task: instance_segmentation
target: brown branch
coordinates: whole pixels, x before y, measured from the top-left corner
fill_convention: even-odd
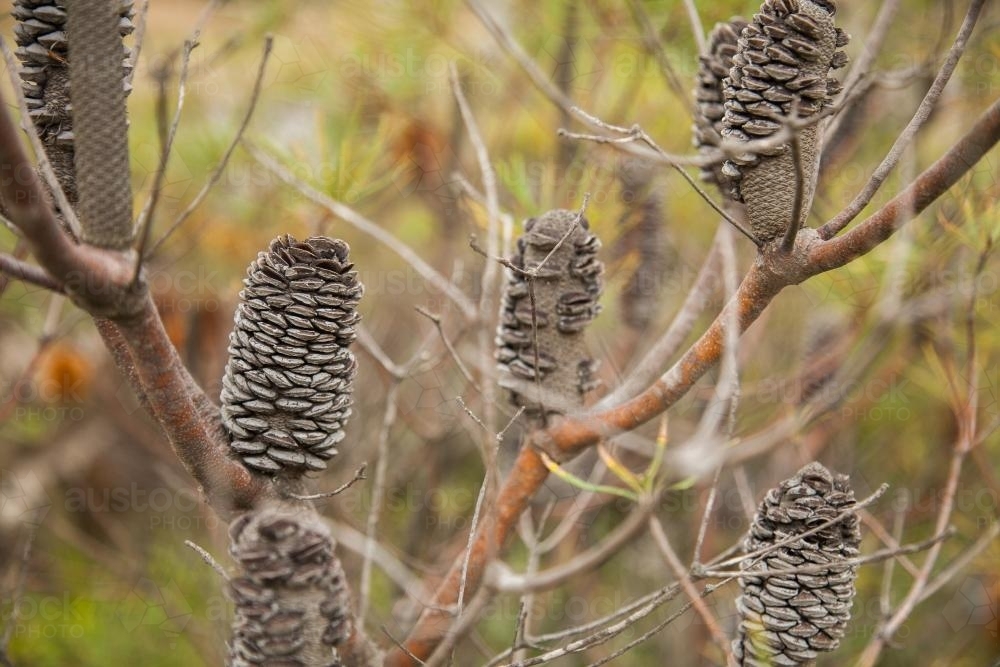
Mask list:
[[[530,499],[548,476],[548,471],[537,452],[529,447],[524,446],[499,493],[493,519],[481,522],[471,549],[465,579],[465,590],[467,594],[478,589],[494,551],[502,547],[514,531],[519,517],[526,507]],[[421,615],[403,647],[396,647],[387,655],[385,665],[389,667],[417,665],[407,652],[421,660],[428,659],[450,626],[452,615],[447,609],[457,602],[462,579],[464,554],[458,559],[437,591],[431,605]]]
[[[146,299],[146,306],[140,315],[117,323],[130,356],[136,379],[143,389],[150,412],[164,431],[178,457],[188,471],[201,485],[211,504],[224,516],[229,510],[250,508],[269,487],[266,480],[249,472],[241,463],[231,458],[223,434],[217,411],[213,409],[212,415],[206,415],[203,394],[198,391],[168,337],[151,299]]]
[[[566,461],[601,439],[636,428],[675,404],[722,356],[728,322],[735,322],[740,332],[745,331],[783,287],[800,283],[814,275],[842,266],[876,247],[904,223],[917,215],[968,171],[1000,138],[1000,100],[986,111],[969,133],[899,195],[848,234],[824,242],[813,229],[801,229],[791,254],[767,247],[758,256],[736,294],[701,337],[669,371],[639,395],[621,405],[593,414],[570,418],[531,435],[501,490],[491,535],[480,530],[472,550],[466,591],[476,590],[491,554],[488,537],[501,549],[519,515],[548,475],[536,449],[544,451],[557,460]],[[425,610],[405,645],[407,651],[397,648],[389,654],[386,665],[398,666],[416,664],[406,651],[421,659],[431,654],[449,625],[450,614],[445,609],[456,601],[462,568],[454,566],[436,594],[433,609]]]
[[[847,233],[816,246],[810,256],[811,267],[816,274],[840,267],[869,252],[892,235],[900,226],[919,213],[950,188],[1000,140],[1000,99],[997,99],[979,118],[971,129],[941,157],[904,190],[871,216]]]

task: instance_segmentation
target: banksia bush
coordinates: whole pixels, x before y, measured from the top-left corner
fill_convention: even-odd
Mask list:
[[[348,346],[353,342],[360,315],[355,309],[364,289],[348,259],[349,247],[344,241],[314,236],[300,243],[290,236],[281,236],[249,266],[230,339],[229,354],[221,394],[223,423],[230,437],[230,446],[248,467],[265,474],[300,474],[306,470],[323,471],[344,436],[344,425],[351,412],[353,384],[357,361]]]
[[[808,664],[822,652],[835,650],[844,634],[855,592],[856,566],[844,562],[857,556],[860,542],[859,521],[853,514],[813,534],[796,539],[801,534],[833,518],[856,504],[847,475],[834,475],[819,463],[811,463],[768,493],[758,508],[744,546],[747,554],[763,550],[767,552],[744,560],[741,569],[749,574],[740,578],[742,594],[736,603],[742,621],[733,648],[738,664],[745,667],[772,667]],[[786,571],[815,565],[828,566],[819,571],[812,570],[799,573],[767,575],[768,571]],[[788,539],[793,540],[782,546],[774,545]]]
[[[692,142],[702,155],[710,153],[719,146],[723,129],[723,119],[725,115],[723,85],[733,64],[733,58],[737,51],[737,42],[740,34],[748,22],[742,17],[733,17],[728,23],[717,23],[708,36],[705,52],[700,55],[695,88],[696,111]],[[726,190],[728,180],[722,173],[722,163],[702,167],[701,179],[714,184]]]
[[[22,86],[31,119],[35,125],[54,171],[70,203],[77,202],[74,163],[72,109],[70,101],[70,74],[68,62],[67,13],[65,0],[14,0],[12,14],[16,20],[14,32],[18,47],[15,52],[22,64],[21,74]],[[135,30],[132,21],[134,0],[119,0],[119,33],[123,38]],[[122,46],[123,78],[129,71],[129,50]]]
[[[725,139],[743,142],[767,138],[775,134],[796,111],[800,118],[812,117],[830,104],[841,89],[839,82],[829,76],[831,70],[843,67],[847,61],[846,53],[836,50],[848,43],[848,35],[834,26],[834,3],[828,0],[765,0],[759,12],[741,34],[729,78],[724,87],[725,109],[722,134]],[[755,235],[764,243],[781,237],[789,226],[793,213],[797,177],[791,145],[787,143],[758,153],[748,153],[726,161],[721,172],[733,187],[732,196],[746,204],[747,215]],[[797,131],[805,180],[800,218],[794,224],[801,225],[810,208],[815,189],[822,146],[822,123],[814,123]]]
[[[549,414],[570,412],[581,407],[584,394],[595,386],[596,362],[588,355],[584,342],[583,331],[601,310],[598,301],[603,288],[603,264],[596,258],[601,241],[589,231],[588,221],[576,212],[558,209],[527,220],[512,264],[523,271],[534,271],[533,292],[527,276],[517,271],[509,271],[501,308],[501,317],[496,340],[500,387],[510,390],[513,404],[525,407],[529,415],[543,419]]]
[[[349,640],[353,631],[349,597],[341,565],[334,553],[334,543],[328,530],[316,514],[304,508],[284,508],[279,506],[266,508],[237,518],[230,526],[231,552],[242,572],[229,581],[229,594],[236,608],[227,664],[231,667],[244,667],[253,665],[332,666],[343,664],[336,648]]]

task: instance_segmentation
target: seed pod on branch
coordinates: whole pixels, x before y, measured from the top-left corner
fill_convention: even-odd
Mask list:
[[[306,509],[274,506],[241,516],[230,525],[230,551],[242,572],[229,581],[229,594],[234,603],[235,613],[227,663],[230,667],[248,667],[252,665],[320,665],[330,667],[343,665],[337,648],[349,640],[354,631],[349,596],[342,567],[334,552],[334,543],[328,530],[317,515]]]
[[[601,241],[589,231],[588,221],[577,212],[559,209],[527,220],[512,263],[522,271],[508,271],[496,341],[500,386],[510,391],[513,404],[525,407],[529,415],[544,421],[549,414],[573,412],[581,407],[584,394],[595,386],[596,363],[587,353],[582,332],[601,310],[598,301],[603,288],[603,264],[596,258]]]
[[[325,470],[327,460],[337,453],[336,445],[344,438],[344,425],[351,412],[353,384],[357,361],[348,346],[353,342],[360,315],[355,308],[364,290],[348,258],[349,248],[344,241],[314,236],[300,243],[290,236],[281,236],[249,266],[230,339],[229,354],[221,394],[223,423],[229,434],[231,449],[253,470],[267,474],[301,475],[306,470]]]
[[[736,604],[741,617],[738,636],[732,646],[739,665],[747,667],[791,666],[809,664],[822,652],[835,650],[844,634],[855,592],[856,566],[844,563],[859,554],[860,535],[858,518],[852,514],[813,534],[795,539],[799,535],[839,515],[856,504],[847,475],[834,475],[819,463],[810,463],[768,493],[758,508],[744,546],[746,553],[767,550],[765,554],[745,559],[740,568],[749,574],[740,578],[742,593]],[[768,571],[786,571],[816,565],[828,566],[821,570],[769,576]],[[774,545],[788,539],[793,540],[779,548]]]
[[[74,140],[70,91],[70,73],[68,61],[67,0],[14,0],[12,14],[16,20],[14,34],[18,47],[15,52],[22,64],[21,74],[22,86],[31,118],[37,130],[53,169],[70,203],[76,205],[77,199],[74,165]],[[134,0],[118,0],[119,33],[123,38],[135,30],[132,22]],[[122,45],[123,80],[129,71],[129,50]]]
[[[700,55],[695,89],[696,109],[695,123],[693,129],[693,143],[702,155],[710,153],[719,146],[723,128],[722,120],[725,114],[723,86],[733,64],[733,58],[737,51],[737,40],[748,23],[743,17],[733,17],[726,23],[717,23],[709,34],[705,52]],[[728,180],[722,173],[722,163],[702,167],[701,180],[712,183],[724,190],[728,190]]]
[[[835,5],[829,0],[764,0],[759,12],[741,34],[729,78],[724,87],[725,109],[722,134],[725,139],[747,142],[773,136],[795,113],[801,119],[813,116],[829,105],[841,90],[840,82],[829,76],[832,69],[843,67],[847,63],[846,53],[836,50],[848,43],[848,35],[834,26]],[[724,163],[722,174],[731,181],[733,197],[746,204],[747,215],[754,233],[761,241],[767,242],[783,236],[794,214],[798,174],[790,142],[756,154],[747,152]],[[799,227],[808,213],[815,191],[823,138],[822,120],[797,131],[803,178],[800,217],[795,223]]]

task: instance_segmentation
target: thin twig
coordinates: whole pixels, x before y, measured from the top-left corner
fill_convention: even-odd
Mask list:
[[[135,29],[133,33],[133,44],[129,57],[129,70],[124,82],[128,85],[131,85],[133,81],[138,65],[141,52],[144,45],[146,32],[148,25],[148,18],[151,0],[141,0],[141,4],[136,11],[135,23]]]
[[[422,306],[416,305],[414,309],[433,323],[447,351],[452,358],[461,374],[477,391],[481,393],[479,387],[465,365],[454,346],[443,330],[442,319],[440,315],[431,312]]]
[[[729,649],[729,641],[719,626],[718,621],[705,604],[701,594],[695,587],[688,573],[670,543],[659,521],[654,516],[647,521],[655,543],[660,551],[667,565],[671,569],[699,615],[705,624],[710,634],[731,667],[736,667],[736,663]]]
[[[690,93],[673,66],[664,48],[661,40],[648,14],[642,4],[637,0],[629,0],[628,5],[634,20],[641,32],[641,36],[644,47],[653,57],[668,86],[681,103],[688,115],[689,119],[694,118],[694,107],[690,97]],[[699,53],[704,51],[704,35],[702,34],[697,42]]]
[[[246,110],[239,126],[232,140],[225,150],[221,159],[209,178],[191,202],[157,241],[150,250],[149,255],[155,254],[160,247],[188,218],[202,203],[221,178],[227,167],[231,157],[249,125],[258,104],[267,64],[273,48],[273,38],[270,34],[265,39],[263,53],[257,72]]]
[[[0,253],[0,273],[49,290],[60,293],[64,292],[64,286],[41,267],[20,260],[13,256],[6,253]]]
[[[185,540],[184,544],[198,554],[202,559],[208,565],[225,581],[229,582],[229,577],[227,573],[220,563],[206,550],[191,540]]]
[[[297,177],[286,167],[269,154],[263,151],[244,138],[241,143],[259,164],[293,188],[318,205],[324,207],[334,215],[381,243],[407,262],[432,285],[454,303],[468,320],[473,321],[477,318],[477,306],[450,281],[427,263],[409,246],[383,228],[346,205],[329,197]]]
[[[783,252],[788,253],[792,251],[801,224],[804,202],[804,195],[807,176],[805,172],[802,158],[801,145],[798,135],[793,135],[790,141],[791,155],[795,173],[794,195],[792,209],[792,216],[787,225],[781,246]]]
[[[352,478],[332,491],[306,495],[290,494],[293,499],[304,501],[309,501],[325,499],[337,496],[350,488],[358,482],[367,479],[366,473],[367,463],[363,462],[357,469]]]
[[[851,203],[836,216],[819,228],[820,237],[825,240],[834,237],[850,223],[869,203],[898,163],[908,146],[930,116],[964,52],[986,0],[973,0],[948,55],[930,87],[907,126],[898,136],[892,147],[866,184]]]
[[[26,524],[27,534],[22,552],[17,575],[14,586],[9,596],[12,605],[12,609],[0,637],[0,661],[3,665],[13,667],[8,654],[8,647],[14,630],[19,620],[20,608],[19,602],[24,592],[31,555],[37,531],[37,524]]]

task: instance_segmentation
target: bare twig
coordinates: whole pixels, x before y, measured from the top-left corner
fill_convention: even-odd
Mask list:
[[[233,138],[213,172],[189,205],[177,217],[171,225],[157,241],[150,250],[149,255],[155,254],[160,247],[188,218],[202,203],[221,178],[227,167],[231,157],[249,125],[259,100],[267,64],[273,48],[273,36],[267,35],[265,39],[263,52],[245,113]]]
[[[325,208],[360,231],[370,236],[406,261],[432,285],[457,306],[462,314],[470,321],[475,320],[477,313],[476,305],[450,281],[428,264],[409,246],[383,228],[344,204],[331,198],[300,179],[273,157],[255,146],[244,138],[241,142],[256,161],[273,174],[318,205]]]
[[[701,592],[697,591],[690,577],[677,554],[671,545],[659,521],[655,518],[649,518],[648,525],[656,543],[666,563],[678,579],[681,587],[685,592],[708,629],[710,634],[731,667],[737,667],[729,649],[729,641],[720,627],[717,620],[705,604]]]
[[[306,495],[290,494],[291,497],[297,500],[309,501],[325,499],[337,496],[350,488],[358,482],[367,479],[366,473],[367,463],[362,463],[355,472],[352,478],[332,491]]]
[[[43,288],[57,292],[64,292],[63,284],[53,278],[42,268],[22,261],[13,256],[6,253],[0,253],[0,273]]]
[[[831,220],[818,229],[822,239],[829,239],[835,236],[849,224],[869,203],[898,163],[907,148],[931,114],[964,52],[986,0],[973,0],[948,55],[933,82],[907,126],[898,136],[891,149],[872,175],[862,190],[849,205]]]
[[[206,550],[191,540],[185,540],[184,544],[198,554],[204,562],[208,565],[221,577],[223,581],[229,581],[229,577],[227,573],[220,563]]]
[[[422,306],[418,305],[413,308],[433,323],[447,351],[455,363],[458,369],[467,382],[474,387],[477,391],[481,391],[459,355],[453,344],[443,330],[442,319],[440,315],[431,312]]]

